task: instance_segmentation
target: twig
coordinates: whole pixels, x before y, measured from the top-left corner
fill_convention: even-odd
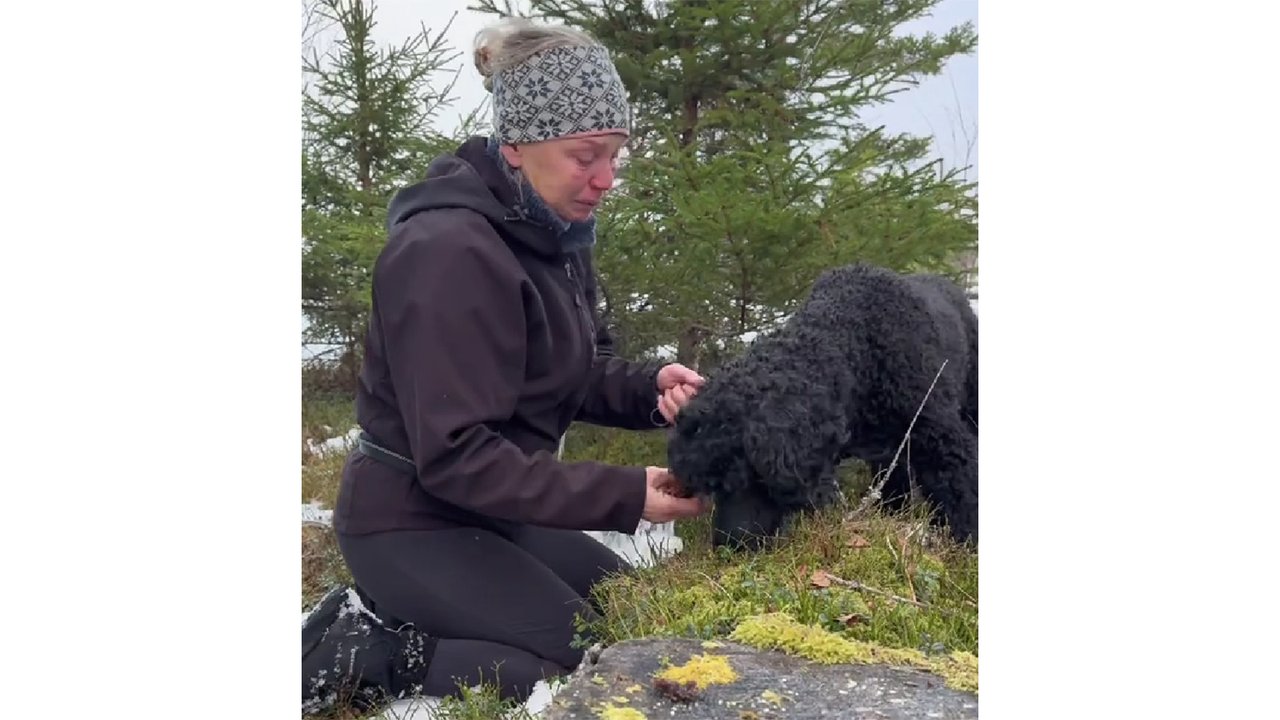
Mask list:
[[[899,556],[897,551],[893,546],[890,533],[886,532],[885,536],[886,544],[893,557],[895,565],[901,566],[903,564],[901,559]]]
[[[901,539],[902,565],[903,574],[910,592],[912,600],[918,600],[918,595],[915,589],[912,577],[913,571],[912,563],[908,559],[908,553],[907,544],[911,536],[915,531],[915,526],[912,526],[911,530]]]
[[[909,425],[906,432],[895,453],[888,468],[864,498],[855,511],[855,515],[860,514],[880,499],[883,487],[894,470],[901,453],[909,438],[914,425],[946,365],[949,360],[944,360],[927,391]]]
[[[942,578],[943,582],[948,584],[963,596],[963,601],[967,604],[977,609],[978,605],[978,601],[956,583],[944,575]]]
[[[834,583],[859,591],[873,594],[924,609],[935,610],[949,615],[955,612],[944,608],[936,608],[926,603],[897,595],[892,593],[868,586],[858,581],[848,580],[826,573],[826,577]]]
[[[732,599],[732,597],[722,585],[721,585],[704,572],[698,571],[698,574],[702,576],[710,583],[718,589],[729,598]]]

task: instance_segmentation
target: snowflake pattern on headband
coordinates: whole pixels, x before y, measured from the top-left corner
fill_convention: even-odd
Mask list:
[[[549,49],[534,55],[522,64],[496,74],[493,85],[494,125],[499,141],[504,144],[536,142],[578,133],[608,131],[630,132],[630,112],[625,89],[604,47],[563,46]]]

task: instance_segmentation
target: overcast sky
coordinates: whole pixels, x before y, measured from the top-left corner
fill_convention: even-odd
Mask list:
[[[948,167],[973,166],[968,177],[977,180],[978,75],[976,54],[951,60],[940,76],[930,78],[918,87],[895,96],[894,103],[868,111],[863,120],[867,125],[885,124],[890,131],[933,136],[937,153],[943,157]],[[475,35],[486,24],[494,20],[494,16],[468,11],[471,0],[377,0],[374,33],[379,45],[398,44],[418,31],[423,24],[434,34],[447,23],[453,13],[458,12],[446,37],[449,43],[461,52],[455,65],[462,64],[462,71],[454,88],[455,104],[444,112],[449,125],[456,126],[456,119],[484,101],[487,95],[470,59]],[[968,19],[977,26],[977,0],[941,0],[932,15],[902,28],[912,32],[929,31],[939,34]]]

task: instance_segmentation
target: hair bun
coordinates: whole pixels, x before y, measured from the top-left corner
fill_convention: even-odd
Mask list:
[[[483,78],[483,84],[486,90],[491,92],[493,82],[492,77],[494,73],[492,62],[492,52],[487,45],[483,45],[476,48],[474,52],[473,59],[476,68]]]

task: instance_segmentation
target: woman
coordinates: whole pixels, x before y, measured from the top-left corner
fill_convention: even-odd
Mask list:
[[[340,548],[357,586],[381,619],[413,630],[372,629],[370,634],[341,629],[340,596],[328,598],[313,618],[335,622],[311,657],[343,658],[344,668],[368,689],[444,696],[481,682],[496,683],[506,697],[524,697],[538,679],[566,674],[579,663],[583,651],[574,645],[575,616],[593,619],[590,590],[603,576],[622,568],[619,558],[580,530],[635,531],[641,519],[662,523],[703,513],[703,501],[682,496],[677,481],[662,467],[618,467],[594,462],[564,463],[555,457],[559,439],[574,420],[640,431],[665,426],[701,383],[699,375],[676,363],[654,368],[598,353],[591,259],[596,208],[614,183],[617,159],[630,131],[626,94],[606,50],[586,34],[511,19],[480,34],[474,59],[494,97],[494,132],[491,138],[474,138],[431,164],[425,180],[396,194],[389,208],[389,239],[373,270],[373,305],[356,405],[362,440],[346,463],[334,519]],[[304,630],[304,698],[317,696],[315,662],[309,663]]]

